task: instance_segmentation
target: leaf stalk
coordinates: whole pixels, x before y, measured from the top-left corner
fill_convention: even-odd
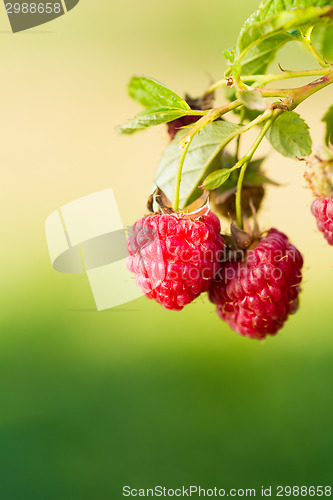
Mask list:
[[[312,77],[325,75],[331,71],[330,65],[326,65],[324,68],[311,70],[297,71],[285,71],[281,73],[276,74],[262,75],[245,75],[241,77],[244,83],[249,82],[254,82],[259,83],[263,86],[272,82],[295,78]],[[227,86],[227,80],[223,79],[216,82],[208,88],[205,94],[208,94],[213,92],[219,88]]]

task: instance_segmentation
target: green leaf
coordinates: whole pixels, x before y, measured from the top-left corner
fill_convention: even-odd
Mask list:
[[[306,7],[308,8],[295,7],[290,10],[281,10],[273,15],[269,14],[263,17],[261,10],[259,16],[255,17],[249,23],[249,20],[244,24],[235,48],[235,59],[240,58],[252,47],[256,44],[277,34],[311,26],[318,24],[324,24],[330,21],[333,9],[331,6],[327,5],[324,7]]]
[[[174,108],[189,111],[190,108],[186,101],[173,92],[164,85],[151,78],[135,76],[130,81],[128,89],[129,94],[132,98],[143,106],[149,108]]]
[[[227,121],[216,121],[209,124],[203,129],[195,135],[185,159],[180,190],[180,206],[184,207],[206,175],[206,173],[212,162],[218,154],[225,146],[237,133],[241,127]],[[155,183],[166,195],[170,200],[173,197],[174,183],[182,152],[179,146],[181,138],[185,135],[185,131],[180,131],[166,149],[158,167],[155,177]]]
[[[239,44],[244,42],[243,37],[251,36],[249,42],[251,46],[246,48],[241,61],[241,75],[246,75],[265,74],[269,66],[276,56],[277,51],[288,42],[299,40],[302,35],[298,28],[305,27],[304,22],[316,22],[325,20],[325,23],[333,21],[328,18],[320,18],[319,14],[322,13],[333,15],[330,9],[333,5],[333,0],[267,0],[262,2],[259,9],[246,20],[242,28],[237,45],[228,51],[229,55],[228,60],[231,65],[226,72],[226,76],[232,73],[232,64],[240,54],[240,49]],[[318,27],[313,31],[321,30],[325,31],[325,42],[323,42],[325,47],[326,59],[330,60],[333,50],[330,35],[330,28],[322,28]],[[284,25],[285,18],[279,16],[290,16],[289,25]],[[260,26],[263,30],[262,39],[258,38],[260,35]],[[311,6],[311,11],[304,11]],[[233,99],[232,95],[227,98]],[[285,14],[288,9],[289,13]],[[295,23],[296,27],[292,28]]]
[[[186,112],[178,109],[164,108],[158,108],[156,109],[149,109],[141,113],[131,120],[125,124],[118,127],[117,129],[118,133],[125,134],[131,134],[139,130],[169,122],[181,117],[187,114]]]
[[[254,90],[249,91],[245,91],[241,90],[238,92],[238,98],[243,102],[246,107],[247,108],[253,110],[262,111],[266,109],[266,103],[262,96],[260,92],[254,89]]]
[[[255,22],[259,22],[263,21],[269,17],[291,9],[300,8],[317,7],[322,8],[326,6],[333,6],[333,0],[264,0],[260,5],[259,9],[252,14],[245,22],[242,28],[241,33],[244,31]]]
[[[326,130],[325,141],[328,146],[329,142],[329,141],[333,142],[333,106],[332,104],[324,116],[322,120],[326,123]]]
[[[329,26],[325,27],[318,27],[314,29],[311,36],[311,40],[314,46],[319,53],[323,56],[325,60],[329,62],[333,62],[333,26]]]
[[[298,114],[293,111],[288,111],[279,116],[274,122],[272,126],[267,133],[266,136],[272,145],[278,152],[287,157],[294,158],[298,156],[307,156],[311,154],[312,146],[312,141],[309,132],[309,128],[303,119]]]
[[[209,190],[213,190],[216,189],[226,182],[229,178],[231,174],[231,172],[227,169],[221,169],[216,171],[215,171],[208,175],[200,187],[200,188]]]
[[[148,108],[140,113],[134,118],[124,125],[117,128],[118,132],[124,134],[131,134],[138,130],[165,123],[172,121],[187,114],[191,109],[187,103],[176,94],[162,84],[150,78],[134,76],[131,80],[128,88],[130,96],[139,103]]]
[[[234,58],[227,58],[231,64],[243,51],[241,75],[258,74],[262,74],[266,73],[268,67],[275,57],[278,50],[289,41],[299,40],[301,33],[299,28],[303,28],[312,25],[331,22],[332,13],[330,9],[333,5],[333,0],[266,0],[261,3],[260,8],[249,17],[245,22],[241,30],[236,46],[228,51]],[[326,50],[330,53],[332,45],[328,41]]]
[[[270,65],[276,56],[276,52],[288,42],[297,39],[292,34],[286,33],[280,33],[263,40],[250,49],[246,54],[242,60],[242,69],[241,74],[246,75],[265,74],[269,65]]]

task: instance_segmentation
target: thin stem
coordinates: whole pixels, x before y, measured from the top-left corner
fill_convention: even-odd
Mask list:
[[[260,115],[249,123],[249,124],[243,126],[235,135],[242,134],[253,128],[254,126],[258,125],[272,116],[273,112],[271,109],[269,109],[264,112],[264,113]]]
[[[280,81],[288,79],[308,77],[317,76],[321,76],[327,74],[331,69],[327,67],[325,68],[317,69],[313,70],[295,71],[283,71],[283,73],[279,74],[263,75],[259,75],[259,78],[256,78],[257,81],[261,82],[262,86],[275,81]]]
[[[214,121],[223,115],[234,109],[243,105],[243,104],[239,99],[221,107],[210,110],[208,113],[199,120],[196,123],[188,133],[182,138],[181,143],[181,148],[184,149],[188,142],[190,142],[194,136],[203,128],[210,123]]]
[[[237,223],[240,229],[243,227],[242,216],[241,196],[242,192],[242,188],[243,182],[247,167],[253,156],[263,139],[267,132],[278,115],[282,113],[282,110],[276,110],[271,113],[271,117],[267,120],[252,146],[249,150],[238,163],[233,167],[233,171],[236,167],[241,169],[239,176],[237,185],[236,200],[236,209]]]
[[[189,148],[192,141],[192,138],[186,145],[182,153],[179,163],[175,180],[174,196],[173,201],[173,206],[174,210],[178,210],[179,208],[180,187],[181,183],[182,172],[184,164],[185,159]]]
[[[241,134],[239,134],[237,138],[236,146],[235,157],[235,161],[238,162],[239,156],[240,146],[241,138]]]
[[[235,156],[235,162],[238,162],[239,156],[240,145],[241,139],[241,134],[239,134],[237,138]],[[241,110],[240,115],[240,120],[239,125],[242,126],[243,124],[244,119],[245,115],[245,110],[244,106]]]
[[[263,86],[269,83],[276,81],[281,81],[287,79],[307,77],[318,76],[324,75],[330,72],[330,69],[327,64],[326,67],[321,69],[298,71],[285,71],[282,73],[277,74],[259,75],[245,75],[241,77],[243,82],[258,82]],[[216,82],[208,88],[205,94],[208,94],[221,87],[226,86],[226,79],[224,79]]]
[[[257,125],[260,125],[260,123],[265,122],[271,118],[275,113],[280,114],[283,110],[279,110],[267,109],[263,114],[258,116],[258,117],[248,124],[238,129],[232,134],[229,137],[227,142],[223,144],[223,148],[236,137],[248,131]],[[229,169],[230,173],[242,167],[247,155],[246,155],[238,161],[233,167]]]
[[[310,52],[320,65],[324,68],[328,67],[329,65],[323,58],[316,50],[313,45],[311,41],[311,34],[313,29],[312,25],[307,31],[304,37],[303,36],[303,41],[306,46]]]
[[[219,88],[226,86],[226,79],[222,79],[215,82],[215,83],[208,87],[208,88],[205,93],[205,95],[210,94]]]
[[[241,170],[238,178],[236,196],[236,208],[237,224],[240,229],[243,229],[242,206],[241,199],[243,181],[245,176],[246,170],[249,163],[250,162],[246,162],[241,168]]]
[[[240,135],[245,133],[256,126],[262,124],[260,123],[264,122],[272,116],[274,112],[275,111],[271,109],[267,109],[262,115],[260,115],[255,119],[251,122],[246,125],[242,126],[235,130],[235,132],[231,134],[228,138],[227,142],[223,143],[223,147],[220,149],[222,149],[234,139]],[[241,167],[240,162],[237,162],[230,170],[230,172],[237,169]]]
[[[186,114],[188,116],[206,116],[204,115],[208,114],[209,110],[190,110],[192,111],[187,111]]]

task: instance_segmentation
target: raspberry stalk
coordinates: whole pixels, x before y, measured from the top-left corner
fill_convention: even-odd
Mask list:
[[[176,212],[179,208],[180,187],[181,183],[182,172],[186,156],[192,141],[192,137],[189,142],[186,145],[182,153],[179,164],[175,180],[175,187],[174,192],[173,207]]]
[[[267,132],[275,120],[282,111],[280,110],[274,110],[269,118],[264,125],[260,133],[256,139],[254,143],[248,152],[236,165],[241,169],[238,180],[236,195],[236,208],[237,222],[239,227],[242,228],[243,227],[242,208],[241,204],[242,196],[242,189],[244,178],[246,171],[247,167],[253,156]]]

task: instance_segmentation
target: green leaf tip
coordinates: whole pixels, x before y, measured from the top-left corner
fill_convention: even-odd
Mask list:
[[[130,96],[137,102],[147,108],[125,124],[118,127],[117,132],[123,134],[132,134],[137,131],[153,126],[170,122],[187,114],[191,109],[184,99],[180,97],[161,83],[151,78],[144,76],[133,76],[129,83],[128,90]]]
[[[128,90],[130,96],[138,103],[147,108],[171,108],[182,109],[186,111],[190,111],[190,108],[186,101],[180,97],[163,84],[151,78],[144,76],[133,76],[129,83]]]
[[[229,178],[231,174],[230,170],[224,168],[213,172],[209,175],[206,178],[200,187],[201,189],[208,190],[212,190],[216,189],[226,182]]]

